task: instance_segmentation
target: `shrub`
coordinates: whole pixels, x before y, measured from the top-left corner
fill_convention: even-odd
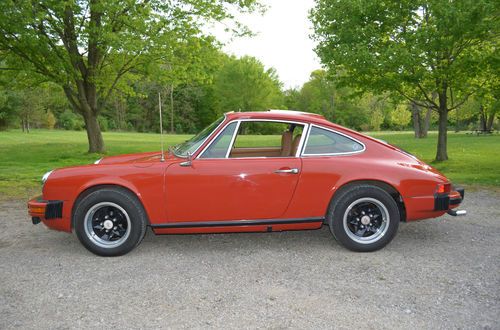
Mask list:
[[[56,119],[53,113],[49,110],[46,114],[44,120],[44,127],[49,129],[53,129],[56,123]]]
[[[105,117],[98,116],[98,121],[101,131],[103,132],[107,131],[109,128],[108,119]]]
[[[84,126],[84,123],[82,119],[77,115],[71,111],[67,110],[66,110],[59,116],[58,125],[59,127],[68,130],[82,130]]]

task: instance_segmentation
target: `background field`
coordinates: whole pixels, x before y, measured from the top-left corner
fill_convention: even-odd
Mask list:
[[[40,191],[40,178],[45,172],[58,167],[91,163],[102,156],[98,154],[90,154],[86,152],[88,146],[85,132],[64,131],[35,130],[28,134],[17,131],[0,132],[0,197],[5,198],[28,198]],[[456,183],[472,186],[500,187],[500,135],[482,136],[475,136],[462,133],[449,133],[449,140],[448,144],[450,160],[446,162],[438,163],[430,161],[435,157],[436,132],[431,132],[428,139],[414,139],[412,132],[381,132],[369,134],[399,146],[439,169]],[[113,155],[138,152],[159,150],[159,135],[146,133],[129,133],[109,132],[103,133],[107,148],[107,155]],[[166,135],[164,138],[166,145],[174,145],[188,139],[190,135]],[[269,141],[269,136],[245,136],[249,145],[259,142]]]

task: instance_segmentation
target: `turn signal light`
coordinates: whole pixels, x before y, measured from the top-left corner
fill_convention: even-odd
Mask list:
[[[445,183],[447,184],[439,184],[438,183],[436,192],[439,194],[448,193],[451,191],[451,184],[449,183]]]
[[[29,209],[30,212],[33,213],[37,213],[41,214],[45,213],[45,207],[41,206],[31,206]]]

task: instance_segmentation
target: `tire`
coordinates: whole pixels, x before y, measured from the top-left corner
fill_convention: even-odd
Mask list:
[[[393,239],[397,231],[400,220],[400,215],[398,205],[388,192],[376,186],[359,184],[340,191],[334,197],[330,205],[327,215],[327,220],[331,231],[335,239],[348,249],[357,252],[369,252],[378,250],[384,247]]]
[[[141,242],[145,235],[147,224],[147,217],[143,207],[135,195],[124,189],[116,187],[105,187],[90,193],[81,199],[77,205],[74,214],[74,226],[76,234],[83,246],[91,252],[100,256],[118,256],[123,255],[131,251]]]

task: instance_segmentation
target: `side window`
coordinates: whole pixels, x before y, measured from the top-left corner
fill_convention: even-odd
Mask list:
[[[215,140],[211,144],[203,153],[199,158],[225,158],[228,149],[236,127],[238,123],[234,122],[225,127],[223,132],[219,134]]]
[[[303,129],[304,125],[292,123],[273,121],[241,121],[235,141],[230,153],[230,158],[267,157],[294,157],[296,153]]]
[[[310,131],[304,151],[304,155],[329,154],[336,154],[357,152],[363,150],[363,145],[343,135],[335,133],[334,132],[313,126]]]
[[[234,144],[234,148],[262,148],[266,147],[273,148],[279,148],[281,145],[281,139],[282,133],[288,129],[289,125],[285,123],[260,121],[242,121]]]

